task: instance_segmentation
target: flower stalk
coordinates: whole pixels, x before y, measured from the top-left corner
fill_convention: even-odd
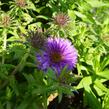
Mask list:
[[[2,64],[6,63],[5,62],[5,55],[7,44],[7,31],[8,30],[4,29],[3,34],[3,39],[4,37],[3,44],[3,51]]]

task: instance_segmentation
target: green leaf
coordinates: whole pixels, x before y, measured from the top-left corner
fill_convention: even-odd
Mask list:
[[[103,109],[109,109],[109,91],[108,91],[105,96],[103,102],[104,106],[103,104]]]
[[[47,16],[39,15],[35,18],[41,18],[47,20],[48,20],[48,17]]]
[[[88,83],[86,84],[90,86],[92,83],[97,83],[95,82],[99,80],[101,83],[108,81],[107,80],[100,77],[95,76],[97,77],[93,76],[86,76],[88,77],[84,77],[79,83],[76,88],[77,89],[79,89],[83,88],[83,84],[86,83]]]
[[[6,90],[6,99],[9,100],[11,99],[13,93],[9,87],[7,87]]]
[[[76,18],[75,14],[73,10],[68,10],[68,14],[71,19],[75,20]]]
[[[100,103],[93,92],[92,91],[90,87],[88,87],[90,86],[86,84],[88,83],[84,83],[83,85],[85,90],[85,96],[87,100],[88,104],[91,108],[92,109],[102,109],[102,107]]]
[[[0,101],[0,109],[4,109],[3,106],[3,105]]]
[[[93,68],[95,73],[98,73],[100,68],[100,55],[96,55],[92,60],[93,60]]]
[[[103,96],[106,92],[107,93],[108,90],[103,84],[100,80],[97,80],[93,83],[95,83],[94,86],[94,88],[99,96]]]
[[[108,69],[106,70],[105,70],[96,74],[99,76],[105,78],[108,80],[109,80],[109,69]]]
[[[55,80],[56,80],[56,76],[55,72],[51,69],[49,68],[46,75],[49,76],[47,77]]]
[[[25,65],[25,66],[32,67],[36,67],[36,64],[30,62],[26,62]]]
[[[103,1],[95,0],[86,0],[86,2],[90,4],[92,7],[96,8],[105,6],[109,6],[109,4],[107,3],[101,2]]]
[[[28,105],[28,104],[27,100],[23,101],[22,102],[16,109],[27,109]]]
[[[83,88],[83,83],[87,83],[88,87],[91,83],[92,85],[92,77],[90,76],[86,76],[88,77],[84,77],[77,86],[76,88],[79,89]]]
[[[36,82],[35,81],[35,80],[33,76],[31,75],[33,74],[27,74],[25,73],[23,74],[26,79],[29,85],[30,83],[31,85]]]
[[[59,104],[61,102],[63,95],[62,97],[62,93],[59,93],[58,100]]]
[[[16,95],[17,97],[19,94],[17,82],[14,76],[13,75],[9,77],[10,86],[12,87],[13,91]]]
[[[104,96],[105,92],[104,92],[99,88],[95,85],[93,86],[94,90],[96,90],[97,95],[100,96]]]
[[[14,53],[13,59],[17,59],[17,58],[21,59],[24,54],[26,53],[26,49],[25,45],[24,45],[20,43],[13,43],[15,44],[11,44],[9,47],[9,51],[10,55],[12,53]]]
[[[103,61],[102,63],[101,61],[101,70],[105,70],[104,69],[108,64],[109,66],[109,56],[106,56]]]
[[[31,9],[37,12],[39,12],[39,9],[38,11],[32,1],[27,0],[28,4],[28,5],[27,9]]]
[[[97,80],[94,82],[96,86],[100,89],[105,92],[109,91],[108,90],[101,82],[100,80]]]
[[[63,79],[66,74],[66,73],[70,73],[67,71],[67,66],[65,66],[62,70],[58,78],[59,80]],[[57,76],[58,76],[58,75],[57,74]]]
[[[79,17],[83,19],[86,19],[87,18],[86,15],[85,15],[78,11],[74,11],[75,14]]]

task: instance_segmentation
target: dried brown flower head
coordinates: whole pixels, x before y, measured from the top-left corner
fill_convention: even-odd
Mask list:
[[[5,14],[2,18],[1,24],[5,27],[8,27],[10,25],[11,21],[11,20],[10,16],[6,15]]]
[[[21,7],[25,7],[26,3],[26,0],[16,0],[16,2],[17,6]]]
[[[45,39],[46,39],[43,35],[42,33],[37,31],[38,32],[29,32],[29,36],[30,35],[29,41],[34,48],[42,48],[44,43],[45,43]]]
[[[53,18],[55,20],[53,20],[55,24],[61,27],[62,27],[66,26],[69,22],[70,20],[68,16],[64,13],[61,12],[59,13]]]

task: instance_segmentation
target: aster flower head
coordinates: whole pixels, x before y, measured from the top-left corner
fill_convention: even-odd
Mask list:
[[[30,36],[29,39],[28,39],[31,44],[34,48],[39,48],[43,47],[44,44],[46,39],[45,38],[41,32],[37,31],[35,32],[32,31],[30,32],[29,33]]]
[[[1,11],[0,14],[1,14],[0,19],[0,27],[5,28],[12,28],[10,29],[14,28],[14,30],[17,24],[15,17],[9,12],[5,12]]]
[[[16,5],[23,8],[24,7],[26,6],[26,0],[16,0]]]
[[[69,23],[70,19],[69,19],[68,15],[67,15],[64,13],[61,12],[59,13],[53,18],[55,20],[53,20],[55,24],[61,27],[64,27],[65,26]]]
[[[54,38],[48,38],[47,42],[44,44],[45,48],[41,53],[36,55],[38,63],[39,63],[38,66],[40,69],[45,71],[49,68],[53,69],[56,73],[58,76],[64,68],[67,67],[67,71],[72,70],[75,66],[77,62],[77,51],[68,39],[60,38],[56,38],[56,37]]]
[[[1,23],[4,27],[8,27],[10,25],[11,21],[11,19],[9,15],[3,15],[1,21]]]

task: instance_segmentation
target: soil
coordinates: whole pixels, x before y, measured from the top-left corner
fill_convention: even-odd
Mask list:
[[[51,102],[50,103],[48,107],[48,109],[90,109],[86,106],[85,108],[83,105],[83,91],[81,90],[77,93],[78,92],[74,92],[74,96],[71,96],[63,95],[62,101],[59,103],[58,102],[58,97],[56,98]]]

